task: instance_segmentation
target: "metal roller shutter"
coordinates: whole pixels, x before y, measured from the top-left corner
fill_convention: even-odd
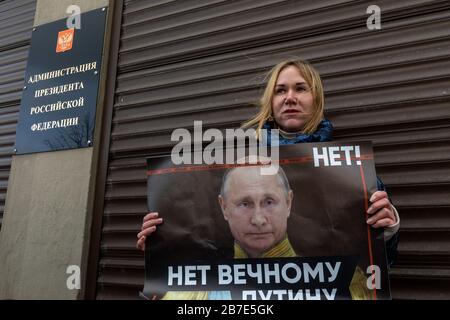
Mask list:
[[[205,127],[236,127],[256,111],[251,105],[260,96],[263,77],[268,68],[283,59],[295,56],[308,60],[315,65],[323,77],[326,91],[326,116],[334,122],[336,139],[373,139],[378,173],[387,186],[391,197],[402,217],[401,237],[398,260],[391,273],[393,297],[397,299],[420,298],[450,298],[450,199],[449,195],[450,175],[450,81],[450,3],[446,1],[376,1],[382,10],[382,29],[371,31],[366,28],[366,8],[372,3],[368,1],[334,1],[218,0],[148,1],[125,1],[106,189],[97,284],[97,299],[137,299],[144,280],[144,255],[135,249],[136,233],[146,212],[146,157],[169,152],[173,144],[170,140],[171,131],[180,127],[192,128],[194,120],[202,120]]]
[[[34,18],[36,4],[35,1],[25,0],[11,0],[0,2],[0,226],[1,228],[12,156],[14,149],[17,122],[23,86],[29,46]]]

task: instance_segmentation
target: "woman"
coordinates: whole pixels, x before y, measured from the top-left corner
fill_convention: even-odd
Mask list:
[[[267,143],[270,144],[270,129],[279,129],[280,136],[279,141],[280,145],[308,142],[320,142],[332,140],[332,124],[324,118],[324,94],[320,75],[309,63],[299,60],[287,60],[276,65],[269,73],[269,79],[260,102],[260,112],[254,117],[245,123],[242,127],[256,127],[259,136],[262,128],[268,130]],[[367,223],[375,228],[385,227],[385,237],[389,266],[393,263],[397,248],[398,239],[399,219],[398,213],[389,200],[383,183],[378,179],[378,191],[372,194],[370,198],[371,204],[367,211],[369,217]],[[148,213],[144,218],[141,232],[138,233],[137,248],[145,250],[145,238],[156,230],[156,226],[162,223],[162,218],[158,218],[158,213]]]

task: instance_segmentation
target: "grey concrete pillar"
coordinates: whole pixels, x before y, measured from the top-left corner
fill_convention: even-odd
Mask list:
[[[69,289],[66,284],[69,275],[65,272],[70,265],[81,267],[81,288],[85,280],[90,233],[97,161],[96,157],[98,145],[103,98],[105,74],[107,60],[104,53],[99,98],[97,108],[95,142],[93,147],[70,150],[13,156],[2,228],[0,234],[0,299],[78,299],[83,296],[82,290]],[[37,5],[34,25],[37,26],[67,17],[66,8],[73,4],[80,6],[82,12],[108,6],[109,0],[37,0]],[[106,40],[104,46],[109,47]]]

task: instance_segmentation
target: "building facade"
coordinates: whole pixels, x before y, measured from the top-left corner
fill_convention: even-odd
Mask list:
[[[75,1],[84,11],[108,6],[108,17],[94,145],[87,148],[28,155],[15,155],[14,150],[16,128],[30,41],[33,27],[66,17],[66,7],[73,2],[45,0],[7,0],[0,2],[0,223],[0,256],[5,261],[0,278],[0,298],[137,299],[144,282],[144,256],[136,247],[136,235],[146,211],[146,158],[169,153],[174,143],[170,141],[171,132],[178,127],[192,129],[194,120],[202,120],[204,128],[235,128],[255,113],[254,103],[261,93],[265,74],[271,66],[286,58],[299,57],[312,63],[322,75],[325,89],[325,115],[335,126],[335,140],[371,140],[374,145],[376,168],[401,216],[400,240],[397,260],[390,272],[392,298],[397,299],[450,299],[450,3],[446,1],[364,1],[238,0],[183,0]],[[81,266],[82,289],[67,292],[67,264]],[[380,28],[370,27],[369,5],[377,5],[381,10]]]

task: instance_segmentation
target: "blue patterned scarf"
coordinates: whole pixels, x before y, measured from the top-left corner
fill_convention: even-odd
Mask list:
[[[307,142],[326,142],[332,140],[333,127],[330,121],[326,119],[322,119],[322,120],[319,124],[317,129],[314,133],[310,134],[298,134],[294,136],[296,137],[290,138],[286,138],[281,135],[279,137],[279,145],[286,145]],[[270,123],[265,123],[262,128],[267,130],[267,145],[270,146],[271,144],[271,131],[272,127],[271,127]]]

